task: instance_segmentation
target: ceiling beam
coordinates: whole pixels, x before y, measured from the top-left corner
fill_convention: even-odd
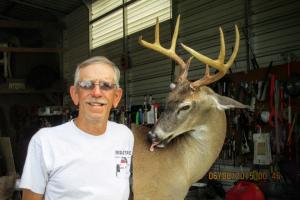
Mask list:
[[[89,2],[86,0],[82,0],[82,2],[87,9],[90,10],[90,2]]]
[[[9,1],[19,4],[34,8],[46,11],[51,13],[55,15],[58,15],[63,16],[67,14],[67,13],[53,9],[45,7],[39,6],[41,5],[36,5],[28,2],[17,0],[9,0]]]

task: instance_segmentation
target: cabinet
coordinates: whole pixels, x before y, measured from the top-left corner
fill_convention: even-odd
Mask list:
[[[3,62],[3,70],[2,81],[0,81],[0,94],[3,95],[13,94],[36,95],[45,95],[49,99],[51,99],[51,102],[55,104],[61,104],[62,102],[53,101],[54,97],[56,100],[59,95],[61,98],[64,91],[64,85],[62,79],[62,50],[61,48],[30,48],[14,47],[10,47],[6,44],[0,46],[0,51],[3,56],[3,59],[1,59],[1,65]],[[48,88],[39,88],[37,87],[41,87],[41,83],[50,76],[49,70],[54,69],[57,74],[57,80]],[[36,78],[31,78],[31,82],[36,81],[35,84],[37,88],[29,86],[28,85],[28,80],[26,76],[35,69],[33,68],[38,68],[35,73],[41,72],[40,74],[36,74]],[[48,68],[45,72],[41,71],[43,67]],[[40,77],[41,81],[40,82],[35,80]],[[11,68],[15,68],[13,75]],[[11,60],[11,54],[15,58]],[[35,59],[37,62],[33,63]]]
[[[7,95],[18,94],[27,95],[32,94],[36,95],[45,94],[53,94],[55,95],[63,92],[63,83],[62,79],[63,75],[62,65],[63,61],[62,55],[63,51],[62,47],[63,39],[63,26],[58,23],[52,23],[44,22],[38,23],[26,21],[8,21],[1,25],[3,38],[0,44],[0,95]],[[38,67],[38,66],[54,70],[58,77],[54,85],[50,87],[45,87],[41,88],[42,85],[38,81],[36,87],[34,87],[28,83],[28,76],[34,68]],[[48,71],[44,73],[41,70],[37,72],[37,76],[29,81],[34,81],[39,78],[43,81],[48,80],[49,76]]]

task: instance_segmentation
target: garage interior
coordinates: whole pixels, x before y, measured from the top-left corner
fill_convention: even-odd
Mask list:
[[[140,36],[150,42],[154,41],[154,27],[157,17],[160,21],[160,38],[162,46],[170,47],[177,16],[181,17],[176,51],[185,61],[190,55],[178,44],[183,43],[213,59],[217,57],[220,49],[219,26],[223,29],[226,46],[226,60],[231,56],[235,40],[234,24],[238,26],[240,34],[240,47],[237,57],[228,73],[219,81],[210,85],[213,90],[221,95],[228,96],[250,106],[250,110],[226,110],[227,122],[227,132],[222,150],[218,158],[205,177],[191,187],[185,200],[200,199],[225,199],[226,194],[241,181],[248,181],[257,185],[267,199],[295,199],[299,196],[300,166],[300,26],[300,2],[295,0],[277,0],[271,1],[249,0],[213,0],[65,0],[61,1],[47,0],[0,0],[0,172],[0,177],[16,173],[21,176],[30,138],[41,128],[58,125],[75,118],[78,112],[69,95],[69,88],[73,83],[75,67],[82,61],[92,56],[105,56],[118,65],[121,71],[120,85],[123,89],[123,97],[119,106],[111,112],[110,120],[125,124],[130,127],[132,123],[152,127],[165,108],[165,99],[170,91],[170,84],[177,78],[179,67],[175,62],[164,56],[141,46],[138,42]],[[205,65],[194,59],[189,68],[188,80],[197,80],[205,74]],[[266,151],[259,153],[256,137],[264,135],[260,144],[266,145]],[[20,193],[17,189],[12,199],[20,199]]]

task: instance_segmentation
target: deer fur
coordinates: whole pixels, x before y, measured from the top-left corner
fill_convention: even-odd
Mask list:
[[[225,75],[237,56],[240,38],[238,27],[235,25],[235,44],[234,49],[227,63],[225,63],[225,45],[224,34],[220,27],[220,50],[218,58],[214,60],[205,56],[182,43],[181,46],[192,55],[186,62],[176,53],[176,44],[179,31],[180,14],[176,22],[170,48],[166,48],[160,45],[159,28],[159,21],[157,17],[155,28],[155,38],[153,43],[147,42],[140,35],[139,43],[143,46],[166,56],[175,61],[179,66],[179,74],[176,80],[176,84],[172,84],[171,91],[168,96],[166,101],[165,110],[154,127],[149,133],[152,144],[150,150],[154,147],[166,147],[163,149],[158,149],[153,152],[149,151],[149,143],[147,146],[147,129],[133,126],[132,128],[135,138],[135,143],[133,157],[133,194],[134,200],[183,200],[192,184],[204,176],[218,156],[222,148],[226,132],[226,118],[224,109],[235,108],[245,108],[248,107],[230,98],[218,95],[212,90],[206,86],[221,79]],[[193,57],[206,64],[204,77],[193,82],[188,81],[188,71],[190,63]],[[216,74],[210,75],[210,66],[218,70]]]
[[[239,108],[245,108],[246,106],[232,99],[216,94],[209,88],[205,86],[201,87],[194,91],[188,86],[188,82],[179,85],[170,93],[166,103],[166,109],[155,126],[153,130],[158,135],[159,139],[162,143],[166,144],[165,148],[159,149],[159,148],[152,152],[149,149],[150,145],[147,139],[147,135],[149,128],[141,126],[132,125],[132,129],[135,139],[133,158],[133,200],[183,200],[187,193],[191,185],[203,177],[216,160],[222,148],[226,133],[226,118],[224,109],[236,107]],[[186,113],[179,113],[182,106],[190,105],[190,108],[182,111]]]

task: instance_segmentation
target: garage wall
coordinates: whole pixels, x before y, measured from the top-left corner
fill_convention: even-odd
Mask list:
[[[239,53],[235,63],[232,67],[233,72],[245,71],[253,68],[250,60],[254,56],[247,48],[247,44],[251,47],[256,57],[258,63],[260,67],[267,67],[270,61],[275,65],[286,63],[286,56],[288,52],[294,60],[300,58],[300,40],[298,36],[300,32],[300,12],[296,12],[300,6],[300,2],[291,0],[276,0],[270,1],[250,0],[234,0],[230,1],[222,0],[216,0],[212,1],[206,0],[173,0],[173,9],[175,18],[179,12],[181,15],[180,31],[178,41],[187,45],[207,56],[213,58],[217,58],[219,50],[219,32],[218,27],[221,26],[225,36],[227,59],[231,54],[235,39],[234,24],[238,25],[241,37]],[[148,49],[141,47],[138,43],[138,38],[141,34],[145,40],[152,42],[154,39],[154,26],[128,37],[127,47],[130,60],[130,67],[126,72],[126,77],[127,81],[126,88],[128,98],[126,104],[142,104],[145,95],[152,95],[156,102],[164,103],[165,96],[169,91],[169,85],[173,76],[172,63],[169,59]],[[88,54],[87,43],[88,45],[87,30],[88,16],[85,11],[85,7],[76,11],[67,17],[67,34],[65,40],[68,47],[67,54],[64,60],[64,66],[70,66],[64,69],[66,77],[70,77],[70,71],[81,58],[85,58]],[[93,50],[92,55],[105,55],[119,65],[123,52],[123,40],[119,40]],[[173,30],[171,30],[171,21],[162,22],[160,32],[162,45],[166,47],[170,47],[170,41]],[[199,78],[203,75],[204,65],[194,59],[191,65],[189,75],[189,79],[193,80]],[[186,59],[190,56],[178,45],[177,53]],[[247,30],[249,39],[247,43],[246,36]],[[155,22],[155,15],[153,19]]]
[[[246,56],[245,39],[242,32],[242,28],[244,23],[244,6],[243,1],[239,0],[228,1],[224,0],[213,1],[205,0],[203,1],[189,0],[187,1],[182,1],[178,3],[178,13],[181,13],[182,17],[181,39],[184,44],[205,55],[213,59],[217,59],[220,48],[220,35],[218,27],[222,28],[224,33],[226,49],[226,55],[227,59],[231,56],[232,49],[235,44],[235,37],[234,24],[238,25],[241,37],[240,44],[240,48],[236,62],[232,69],[233,72],[241,71],[245,69],[246,65]],[[200,78],[204,71],[205,65],[194,59],[191,65],[189,75],[189,79],[193,80]],[[183,51],[184,56],[188,56],[185,51]]]
[[[163,102],[166,95],[169,91],[169,85],[171,81],[171,73],[172,69],[171,60],[164,56],[160,54],[149,49],[147,49],[138,44],[138,38],[142,35],[144,40],[153,43],[154,41],[154,27],[145,30],[138,33],[134,34],[129,37],[128,44],[129,53],[131,61],[131,68],[127,71],[128,77],[128,91],[130,99],[129,103],[134,104],[142,104],[144,99],[144,95],[152,95],[154,102]],[[170,47],[171,32],[170,27],[170,21],[167,21],[160,24],[160,41],[162,46],[166,48]],[[155,18],[152,19],[155,21]]]
[[[77,65],[78,64],[89,57],[89,14],[88,10],[85,6],[81,6],[69,15],[64,18],[64,22],[66,26],[66,28],[63,33],[64,52],[63,57],[63,70],[64,76],[66,83],[68,89],[69,85],[73,84],[74,77],[74,73]],[[67,92],[64,99],[64,105],[72,105],[70,97]]]
[[[66,28],[63,34],[64,50],[65,48],[63,59],[63,64],[64,76],[68,84],[73,83],[73,77],[77,63],[78,64],[87,58],[88,58],[89,54],[89,15],[88,10],[85,6],[81,6],[81,7],[77,9],[69,15],[63,19],[66,26]]]
[[[252,41],[254,50],[257,55],[257,59],[259,63],[262,67],[266,67],[270,61],[274,61],[273,64],[275,65],[280,64],[287,63],[286,59],[286,55],[290,54],[291,59],[299,61],[300,55],[300,40],[299,36],[300,32],[300,14],[299,10],[300,6],[300,2],[293,0],[280,0],[268,1],[252,0],[251,7],[252,11],[250,28],[252,36]]]

